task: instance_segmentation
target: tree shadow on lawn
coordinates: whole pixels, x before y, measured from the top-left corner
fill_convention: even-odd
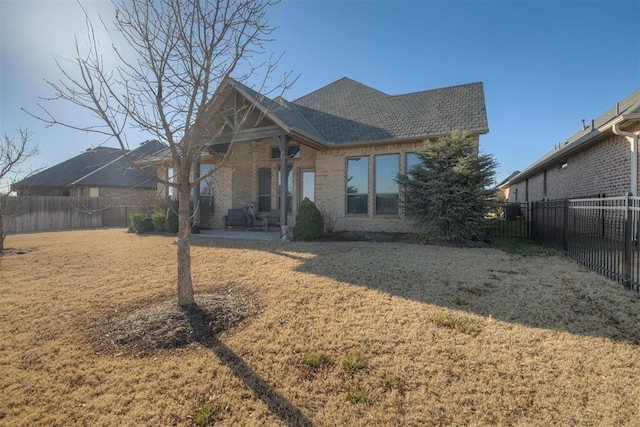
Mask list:
[[[296,242],[267,244],[262,242],[217,241],[207,243],[216,247],[253,249],[296,259],[300,262],[295,271],[322,276],[375,290],[406,299],[471,313],[525,326],[563,331],[579,335],[601,337],[640,345],[640,296],[560,255],[523,256],[506,253],[496,249],[422,245],[405,243],[347,242]],[[312,257],[296,257],[292,252],[310,253]]]
[[[183,308],[192,329],[202,331],[197,340],[201,345],[212,350],[222,363],[228,367],[238,379],[242,381],[253,393],[255,397],[263,401],[272,413],[279,417],[284,423],[290,426],[312,426],[311,421],[295,406],[283,396],[274,390],[272,386],[253,370],[244,360],[217,338],[215,331],[211,330],[207,331],[209,323],[208,314],[196,304],[187,308]]]
[[[311,426],[312,424],[299,409],[280,394],[239,356],[217,337],[219,333],[238,327],[243,321],[256,315],[262,310],[262,304],[254,295],[235,286],[227,289],[220,287],[212,294],[196,294],[196,305],[185,307],[178,306],[174,298],[146,301],[142,304],[118,312],[107,319],[99,318],[90,327],[90,335],[95,340],[99,353],[110,354],[129,353],[138,357],[145,357],[159,350],[168,350],[185,347],[197,343],[212,351],[225,366],[250,389],[256,398],[262,400],[273,414],[280,418],[286,424],[292,426]]]

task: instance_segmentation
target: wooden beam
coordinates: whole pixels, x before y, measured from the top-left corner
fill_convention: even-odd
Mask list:
[[[277,135],[282,133],[282,129],[274,125],[273,126],[269,126],[247,129],[223,134],[213,138],[203,141],[203,145],[214,145],[235,142],[251,141],[276,137]]]

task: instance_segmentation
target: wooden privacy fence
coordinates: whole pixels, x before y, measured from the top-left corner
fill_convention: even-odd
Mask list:
[[[108,227],[128,227],[130,222],[130,214],[134,211],[128,206],[121,206],[113,198],[99,197],[60,197],[38,196],[22,196],[20,197],[5,197],[0,200],[4,221],[4,230],[7,234],[45,231],[68,230]]]

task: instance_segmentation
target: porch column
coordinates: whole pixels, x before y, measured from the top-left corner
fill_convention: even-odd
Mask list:
[[[200,221],[200,182],[193,187],[193,210],[192,214],[193,216],[192,223],[198,224],[202,223]],[[194,168],[193,173],[194,181],[200,177],[200,169],[201,165],[200,160],[200,155],[198,154],[195,159],[194,164]]]
[[[279,206],[280,212],[281,238],[288,238],[287,215],[287,204],[286,206],[287,198],[287,157],[289,141],[287,135],[277,135],[276,138],[277,139],[280,152],[280,195],[280,201]]]

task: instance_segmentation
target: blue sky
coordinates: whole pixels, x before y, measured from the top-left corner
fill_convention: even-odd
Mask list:
[[[481,150],[494,156],[498,162],[497,180],[501,181],[515,170],[521,170],[579,130],[584,119],[588,122],[640,87],[640,2],[607,0],[519,1],[464,1],[284,0],[270,10],[270,21],[279,27],[267,49],[285,55],[280,63],[280,72],[289,70],[300,77],[285,97],[292,100],[346,76],[386,93],[394,95],[480,81],[484,83],[490,133],[481,138]],[[81,38],[86,34],[78,7],[73,0],[0,0],[0,131],[16,136],[19,126],[34,132],[31,141],[39,147],[42,153],[23,169],[52,166],[102,142],[100,137],[59,127],[49,128],[20,111],[21,107],[34,110],[39,98],[53,95],[43,80],[60,77],[53,60],[73,57],[74,33]],[[110,18],[109,2],[97,1],[85,2],[90,12],[100,11]],[[130,142],[144,141],[145,135],[131,133]],[[79,114],[66,108],[60,114]]]

